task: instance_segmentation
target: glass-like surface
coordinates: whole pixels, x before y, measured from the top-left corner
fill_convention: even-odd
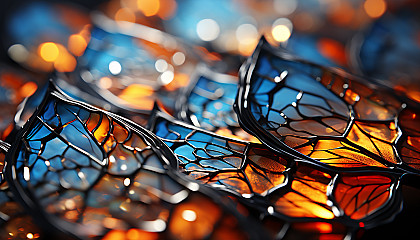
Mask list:
[[[237,116],[233,109],[233,105],[237,93],[238,85],[237,77],[231,75],[219,73],[211,70],[206,67],[201,65],[197,69],[192,78],[189,85],[177,100],[176,107],[177,117],[194,125],[221,135],[252,141],[259,141],[241,129],[238,122]]]
[[[400,111],[416,108],[410,101],[410,106],[400,100],[387,88],[374,85],[351,76],[341,71],[325,68],[303,61],[295,60],[291,57],[277,52],[262,40],[252,59],[251,67],[245,69],[246,73],[242,73],[241,90],[238,100],[238,106],[239,118],[244,127],[255,134],[260,140],[280,151],[285,150],[293,154],[298,154],[304,159],[332,167],[349,168],[371,167],[388,168],[398,167],[410,171],[415,171],[417,163],[412,160],[401,159],[397,147],[397,143],[401,134],[406,135],[405,131],[398,119],[405,116]],[[412,147],[418,152],[417,147]]]
[[[261,217],[267,218],[275,216],[271,223],[285,222],[324,221],[329,223],[344,224],[348,229],[350,235],[360,227],[371,227],[382,221],[386,221],[393,218],[399,211],[401,204],[401,200],[398,194],[399,175],[386,172],[358,172],[332,171],[302,162],[302,160],[291,157],[286,154],[279,154],[260,144],[237,140],[217,135],[172,119],[168,116],[161,112],[157,112],[151,120],[151,127],[154,133],[168,145],[179,159],[179,168],[181,172],[212,187],[235,195],[242,202],[249,207],[258,210]],[[333,232],[332,228],[329,233]]]
[[[20,132],[10,155],[8,173],[12,183],[12,189],[16,195],[36,217],[56,228],[80,238],[93,237],[104,237],[108,239],[129,231],[134,231],[145,237],[173,239],[187,238],[196,239],[210,238],[219,239],[226,239],[232,236],[236,238],[259,238],[246,220],[237,211],[229,210],[218,194],[194,182],[188,182],[171,169],[177,164],[176,159],[167,147],[146,130],[130,121],[79,102],[68,99],[51,86],[40,108]]]

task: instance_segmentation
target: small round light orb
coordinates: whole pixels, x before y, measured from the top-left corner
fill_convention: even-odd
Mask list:
[[[219,25],[215,20],[211,19],[203,19],[197,23],[196,30],[198,36],[201,40],[206,41],[212,41],[218,38],[218,37],[220,33],[220,29]]]
[[[111,74],[116,75],[120,74],[122,70],[122,68],[121,64],[117,61],[111,61],[109,64],[109,72],[110,70]]]

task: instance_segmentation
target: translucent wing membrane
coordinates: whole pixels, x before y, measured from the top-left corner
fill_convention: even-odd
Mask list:
[[[51,87],[41,106],[21,132],[8,160],[8,176],[12,183],[12,188],[23,202],[37,217],[63,231],[71,233],[80,238],[93,237],[104,237],[110,239],[120,234],[128,234],[133,231],[143,237],[178,239],[189,237],[194,239],[211,238],[219,239],[234,236],[241,238],[257,238],[250,229],[247,222],[237,213],[228,209],[218,198],[216,193],[193,182],[188,182],[171,169],[178,163],[171,151],[148,131],[121,117],[69,99]]]
[[[174,120],[160,112],[153,115],[156,117],[150,120],[153,124],[152,131],[158,135],[172,150],[179,159],[179,167],[181,171],[193,178],[201,181],[214,187],[233,192],[246,198],[255,194],[260,195],[265,195],[270,191],[284,184],[286,171],[293,162],[278,156],[262,145],[258,144],[254,144],[217,135],[201,130]]]
[[[384,208],[380,215],[382,220],[394,217],[398,211],[401,201],[395,195],[400,176],[387,173],[360,172],[356,173],[331,171],[293,159],[289,155],[277,153],[259,144],[232,139],[214,134],[172,119],[167,115],[161,112],[156,112],[150,120],[152,131],[166,143],[178,157],[180,171],[191,177],[217,189],[232,193],[236,196],[246,205],[256,210],[267,217],[271,215],[286,222],[301,222],[306,220],[317,221],[321,219],[332,224],[343,224],[350,228],[357,228],[361,226],[371,226],[381,221],[374,214]]]
[[[338,70],[321,67],[301,60],[297,60],[277,51],[262,40],[250,61],[242,70],[241,79],[241,85],[237,100],[237,110],[241,124],[261,140],[278,151],[287,151],[309,161],[326,166],[344,168],[377,167],[382,168],[399,167],[413,171],[413,161],[406,165],[401,159],[396,147],[397,140],[402,133],[397,120],[401,111],[407,105],[395,96],[387,88],[369,84]]]
[[[382,208],[391,198],[397,183],[394,178],[390,175],[366,173],[356,174],[351,174],[343,173],[336,179],[334,188],[332,194],[342,212],[353,219],[363,219]]]
[[[199,66],[195,74],[190,81],[190,84],[178,100],[176,106],[177,117],[187,122],[210,131],[216,132],[218,134],[234,138],[238,138],[243,140],[258,141],[255,137],[251,136],[240,128],[238,123],[237,116],[233,109],[233,105],[237,91],[238,85],[237,77],[212,71],[204,66]]]

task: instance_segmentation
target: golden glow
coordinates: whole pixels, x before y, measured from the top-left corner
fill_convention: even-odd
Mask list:
[[[238,46],[238,50],[241,55],[246,56],[250,56],[253,52],[255,48],[258,43],[258,38],[254,38],[256,39],[249,39],[246,41],[240,41]]]
[[[21,87],[19,91],[21,96],[23,97],[27,97],[32,95],[37,89],[37,84],[33,82],[27,82]]]
[[[334,214],[330,211],[318,205],[310,204],[306,204],[308,205],[312,205],[311,207],[314,214],[319,217],[321,218],[328,219],[332,219],[334,218]]]
[[[123,21],[130,22],[134,22],[136,21],[136,17],[132,10],[129,8],[121,8],[116,12],[114,17],[116,21]]]
[[[319,232],[324,233],[328,233],[332,232],[332,225],[330,223],[318,222],[320,223],[316,223],[315,226],[319,231]]]
[[[287,26],[283,25],[276,25],[272,30],[272,35],[275,40],[279,42],[283,42],[288,40],[291,34],[291,32],[289,28]]]
[[[386,3],[384,0],[366,0],[363,6],[364,6],[364,9],[367,15],[372,18],[377,18],[384,14],[387,8]]]
[[[276,210],[288,216],[293,217],[314,217],[326,219],[333,219],[334,215],[331,211],[319,205],[315,202],[312,202],[312,199],[308,199],[294,192],[289,192],[279,199],[275,204]],[[307,196],[314,197],[310,195],[317,192],[313,191],[308,192],[304,192]]]
[[[152,97],[153,93],[154,95],[154,90],[152,87],[145,85],[137,84],[133,84],[126,87],[118,97],[125,101],[134,107],[139,108],[139,107],[138,103],[141,102],[141,109],[152,109],[154,103],[154,99]]]
[[[72,72],[76,67],[77,63],[75,58],[70,54],[66,51],[54,64],[55,69],[60,72]]]
[[[113,230],[109,232],[104,236],[105,237],[101,240],[123,240],[127,239],[125,237],[125,232],[121,230]]]
[[[25,236],[29,239],[33,239],[34,237],[35,236],[31,233],[29,233]]]
[[[187,221],[192,222],[196,220],[197,218],[197,217],[196,213],[192,210],[184,210],[182,213],[182,218]]]
[[[147,17],[153,16],[157,14],[159,12],[160,6],[160,1],[158,0],[137,0],[137,6],[140,11]]]
[[[68,42],[68,50],[76,56],[82,56],[87,46],[87,42],[85,38],[81,35],[77,34],[74,34],[70,36]]]
[[[330,223],[320,222],[310,222],[306,223],[294,223],[296,224],[292,227],[300,231],[312,232],[327,233],[331,233],[333,229],[331,224]],[[334,239],[336,238],[331,238]]]
[[[158,12],[158,16],[164,20],[169,19],[173,16],[177,8],[177,4],[175,0],[160,0],[160,6],[161,6]]]
[[[350,175],[342,177],[342,180],[338,183],[334,192],[334,196],[337,200],[339,205],[344,211],[349,216],[353,219],[358,220],[363,219],[376,210],[386,204],[389,198],[391,185],[392,183],[391,179],[385,176],[377,175]],[[357,197],[364,199],[363,201],[357,201]],[[357,189],[357,195],[356,195],[355,189]]]
[[[38,49],[39,54],[43,60],[44,60],[47,62],[54,62],[59,56],[59,49],[55,43],[50,42],[46,42],[46,43],[41,44]]]
[[[212,232],[216,222],[220,219],[222,213],[219,206],[205,198],[200,197],[196,197],[193,201],[177,205],[173,212],[171,220],[169,224],[169,230],[173,236],[177,239],[201,239],[205,238],[208,234]],[[194,213],[195,217],[194,221],[190,221],[192,216],[188,216],[188,220],[184,219],[186,212],[189,215]]]
[[[108,134],[110,126],[109,125],[109,121],[107,119],[103,119],[100,126],[98,127],[94,133],[95,138],[100,142],[102,142]]]
[[[420,102],[420,91],[407,91],[407,93],[408,97],[409,97],[414,100],[418,102]]]
[[[139,230],[132,228],[133,229],[129,229],[126,234],[127,239],[132,240],[140,239],[141,235],[141,232],[140,234]]]

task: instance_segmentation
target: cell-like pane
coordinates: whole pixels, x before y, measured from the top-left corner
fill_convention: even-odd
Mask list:
[[[172,149],[179,159],[179,171],[214,188],[234,194],[240,202],[251,208],[255,209],[267,217],[272,215],[275,219],[267,220],[269,230],[272,224],[281,224],[282,220],[291,221],[319,220],[327,221],[329,226],[344,220],[343,224],[350,228],[362,221],[374,225],[382,221],[379,217],[372,216],[380,209],[387,213],[381,216],[393,217],[398,211],[398,207],[401,202],[396,193],[399,177],[388,174],[376,175],[372,172],[366,173],[356,173],[337,171],[331,171],[273,151],[260,144],[231,139],[211,133],[175,120],[161,112],[155,112],[150,121],[152,130]],[[356,207],[347,203],[348,199],[343,197],[354,188],[361,192],[357,195]],[[332,229],[329,233],[336,231]],[[324,230],[319,229],[320,233]]]
[[[233,109],[233,105],[237,93],[238,83],[237,77],[235,76],[215,72],[201,65],[196,71],[191,80],[189,85],[181,96],[177,101],[176,106],[177,117],[185,121],[194,125],[221,135],[244,140],[258,142],[258,140],[241,129],[238,122],[237,116]]]
[[[292,163],[292,159],[287,160],[272,152],[261,144],[254,144],[210,133],[177,121],[158,111],[153,119],[149,120],[153,123],[152,129],[172,150],[178,157],[180,171],[191,177],[216,188],[235,193],[246,198],[255,194],[264,196],[272,190],[277,188],[285,183],[285,172],[288,167]]]
[[[291,178],[291,182],[283,192],[273,193],[270,197],[270,199],[273,203],[275,210],[289,217],[298,218],[309,218],[332,219],[335,217],[333,212],[331,206],[328,206],[327,188],[329,183],[331,182],[332,176],[329,174],[301,164]]]
[[[397,121],[400,111],[407,105],[395,95],[388,88],[372,84],[335,69],[325,68],[301,60],[297,60],[273,48],[262,40],[252,58],[249,67],[244,67],[241,76],[241,86],[237,101],[237,110],[241,124],[262,141],[275,149],[297,155],[304,159],[332,167],[348,168],[357,167],[376,167],[385,168],[396,167],[406,169],[406,164],[401,165],[401,153],[397,153],[396,142],[404,129],[399,128],[400,121]]]
[[[353,174],[342,173],[336,181],[336,186],[335,184],[333,195],[342,211],[348,216],[353,219],[358,220],[365,218],[392,202],[391,196],[395,191],[396,186],[394,185],[397,183],[392,176],[383,175],[370,173],[370,174],[361,173]]]
[[[222,236],[236,235],[246,238],[255,238],[253,227],[249,228],[248,223],[239,213],[229,210],[218,194],[194,182],[189,182],[172,169],[177,167],[176,158],[168,148],[148,131],[121,117],[69,99],[51,87],[39,110],[34,114],[29,122],[21,131],[8,163],[8,173],[12,180],[12,189],[36,216],[56,227],[70,233],[79,238],[110,236],[106,234],[116,234],[120,231],[125,234],[134,231],[163,238],[176,239],[183,237],[186,231],[194,232],[194,239],[213,238],[218,234]],[[230,219],[230,230],[226,230],[222,224]],[[205,219],[213,214],[212,219]],[[216,155],[218,150],[214,149]]]

